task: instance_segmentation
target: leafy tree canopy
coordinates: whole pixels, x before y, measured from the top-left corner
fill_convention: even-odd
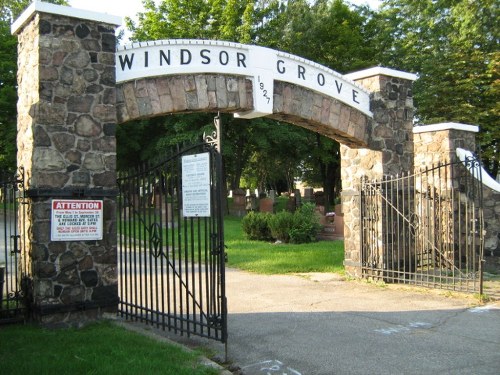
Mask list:
[[[30,0],[0,0],[0,170],[10,172],[16,170],[16,160],[17,110],[16,106],[17,100],[17,81],[16,77],[17,71],[17,37],[12,35],[10,28],[11,24],[31,2]],[[60,0],[46,1],[61,4],[66,4],[66,1]]]
[[[386,65],[417,73],[419,78],[414,85],[414,95],[418,120],[426,124],[441,122],[457,122],[480,125],[479,139],[486,166],[495,177],[499,170],[500,130],[498,125],[500,111],[499,96],[500,68],[499,61],[500,53],[498,47],[500,39],[499,14],[500,8],[497,0],[424,0],[420,1],[402,0],[384,0],[380,13],[376,17],[378,24],[378,42],[380,46],[380,61]]]
[[[256,44],[286,51],[326,65],[338,71],[345,72],[373,65],[375,56],[370,45],[364,42],[369,35],[365,28],[368,17],[340,0],[326,1],[291,0],[287,1],[271,0],[254,1],[250,0],[165,0],[158,2],[144,0],[145,11],[139,14],[137,23],[127,18],[127,25],[132,31],[132,41],[140,41],[171,38],[193,38],[226,40],[250,44]],[[284,183],[290,191],[293,187],[294,178],[300,176],[307,180],[310,184],[321,185],[329,192],[327,196],[332,202],[338,181],[340,163],[337,142],[299,128],[268,119],[242,120],[223,116],[223,159],[230,189],[238,187],[242,176],[254,187],[275,187]],[[159,120],[164,124],[161,128],[165,133],[154,142],[156,152],[174,140],[178,140],[182,133],[191,134],[193,128],[188,124],[193,117],[170,116]],[[198,128],[204,128],[210,121],[201,115],[205,119],[198,122]],[[137,146],[137,150],[145,155],[147,147]],[[133,138],[123,134],[122,138]]]

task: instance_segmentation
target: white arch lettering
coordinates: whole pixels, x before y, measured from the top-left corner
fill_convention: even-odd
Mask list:
[[[369,109],[369,92],[349,79],[330,69],[302,58],[278,51],[262,47],[227,42],[200,40],[164,40],[150,42],[136,43],[118,47],[116,55],[116,75],[117,83],[148,77],[171,75],[209,73],[239,75],[251,78],[254,84],[254,104],[255,108],[252,112],[235,114],[240,117],[251,118],[271,114],[273,110],[273,92],[274,80],[284,81],[313,90],[336,99],[354,108],[371,117],[372,113]]]

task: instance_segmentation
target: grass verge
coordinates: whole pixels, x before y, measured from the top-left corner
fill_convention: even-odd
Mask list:
[[[225,227],[225,243],[227,247],[228,261],[227,266],[249,271],[265,274],[277,274],[311,272],[331,272],[342,273],[344,269],[343,264],[344,256],[343,241],[326,241],[304,244],[277,244],[258,241],[246,240],[241,227],[241,219],[234,217],[226,217],[224,221]]]
[[[0,356],[1,372],[5,374],[119,374],[139,374],[212,375],[219,374],[217,370],[199,364],[199,354],[195,352],[188,352],[179,347],[156,341],[150,338],[131,332],[110,322],[99,322],[80,329],[69,329],[49,330],[30,325],[17,325],[0,327]]]

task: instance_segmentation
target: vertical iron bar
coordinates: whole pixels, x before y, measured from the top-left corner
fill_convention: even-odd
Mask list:
[[[123,182],[122,177],[119,173],[118,178],[118,186],[119,192],[117,205],[118,209],[118,236],[117,240],[118,244],[118,279],[119,285],[119,312],[123,318],[123,284],[124,278],[122,273],[123,269],[123,245],[124,231],[123,224],[126,220],[125,205],[125,201],[123,189]]]
[[[390,226],[391,224],[389,219],[391,210],[392,212],[393,210],[387,203],[390,198],[391,203],[393,201],[392,197],[393,193],[392,178],[389,176],[385,176],[383,180],[384,182],[383,188],[384,194],[383,207],[385,207],[385,213],[383,222],[383,226],[382,230],[385,236],[384,251],[384,255],[385,259],[384,263],[388,265],[387,267],[389,271],[390,279],[393,283],[395,279],[395,267],[393,254],[394,252],[392,237],[392,234],[390,230]],[[389,254],[391,255],[390,264],[387,258]]]
[[[170,262],[171,258],[170,255],[173,251],[173,247],[170,241],[171,235],[170,237],[171,225],[172,231],[175,223],[174,218],[174,209],[173,188],[170,184],[171,184],[174,172],[171,165],[171,161],[166,162],[165,181],[165,190],[166,198],[165,196],[166,206],[166,224],[167,226],[165,231],[166,235],[165,241],[166,243],[166,253],[165,255],[167,263],[166,266],[166,275],[167,283],[166,287],[167,293],[167,324],[170,331],[171,323],[171,300],[170,296],[171,292],[171,277]],[[168,208],[170,203],[170,211]]]
[[[186,231],[186,218],[182,219],[180,214],[179,217],[179,221],[180,223],[178,233],[178,269],[175,270],[179,275],[179,288],[178,292],[179,308],[179,312],[181,315],[180,326],[180,330],[181,336],[184,327],[182,319],[184,310],[183,309],[183,304],[182,281],[182,249],[183,245],[182,236],[182,231]],[[180,203],[179,207],[182,207],[182,196],[181,167],[181,160],[179,160],[178,175],[178,198]]]
[[[161,314],[161,325],[163,331],[165,328],[165,275],[164,268],[165,270],[164,260],[165,262],[164,254],[165,248],[163,232],[164,234],[164,226],[167,222],[167,218],[163,219],[163,211],[167,212],[166,199],[164,199],[164,185],[163,187],[164,164],[158,170],[157,180],[154,187],[158,189],[158,192],[153,190],[155,215],[158,215],[159,219],[159,230],[160,242],[159,246],[160,270],[160,285],[161,283],[160,292],[161,306],[160,310]],[[156,197],[158,197],[158,202],[156,202]]]

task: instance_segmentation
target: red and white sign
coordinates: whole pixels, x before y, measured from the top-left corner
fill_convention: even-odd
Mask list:
[[[102,240],[103,236],[103,200],[52,200],[51,231],[51,241],[75,241]]]

